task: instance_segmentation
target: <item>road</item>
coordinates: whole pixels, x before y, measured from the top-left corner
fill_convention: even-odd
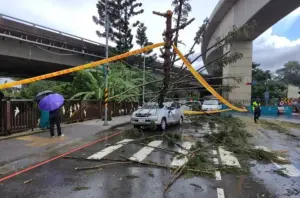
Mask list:
[[[284,178],[292,184],[290,195],[286,194],[286,188],[282,187],[278,192],[277,180],[282,181],[282,176],[272,173],[261,174],[265,171],[265,165],[259,164],[254,165],[251,169],[252,174],[248,175],[227,174],[216,171],[214,177],[200,176],[181,177],[172,185],[168,191],[163,192],[173,173],[165,169],[146,166],[140,166],[136,164],[118,164],[106,166],[101,169],[82,170],[82,171],[75,170],[76,167],[90,167],[113,162],[102,159],[106,158],[117,160],[123,160],[120,155],[139,161],[145,162],[150,161],[163,165],[171,166],[182,165],[183,161],[176,158],[172,155],[151,147],[147,147],[141,144],[133,143],[134,138],[123,132],[121,132],[132,127],[128,125],[111,130],[106,133],[98,134],[88,138],[88,142],[93,142],[84,146],[78,146],[76,150],[69,148],[72,152],[68,152],[65,156],[69,156],[86,159],[101,159],[104,161],[94,161],[67,159],[60,155],[55,160],[51,160],[43,165],[38,164],[32,168],[31,167],[20,174],[4,180],[0,182],[0,193],[2,198],[19,197],[43,198],[58,197],[108,197],[137,198],[141,197],[146,198],[160,197],[185,198],[203,197],[207,198],[242,197],[286,197],[297,197],[297,189],[299,189],[299,177],[289,178]],[[187,123],[181,126],[169,127],[168,132],[181,134],[182,140],[181,145],[187,148],[192,144],[195,139],[203,140],[203,135],[210,133],[218,133],[209,128],[208,124],[200,127]],[[212,168],[220,164],[247,166],[243,161],[225,150],[218,148],[213,148],[209,153]],[[159,140],[152,140],[148,145],[182,152],[185,151],[177,147],[171,147],[163,141]],[[154,132],[146,129],[143,134],[146,136],[158,135],[162,132]],[[57,151],[54,150],[48,153],[49,159],[53,159]],[[68,150],[68,148],[58,148],[61,149]],[[118,134],[113,136],[110,134]]]

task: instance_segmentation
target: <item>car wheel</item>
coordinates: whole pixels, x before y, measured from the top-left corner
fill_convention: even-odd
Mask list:
[[[165,118],[162,118],[160,126],[160,128],[162,131],[166,130],[167,126],[167,123]]]
[[[178,125],[182,125],[183,123],[183,117],[181,116],[178,123],[180,124]]]

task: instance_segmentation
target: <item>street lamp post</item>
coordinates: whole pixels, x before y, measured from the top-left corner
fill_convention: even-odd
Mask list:
[[[107,120],[108,108],[107,98],[108,88],[108,65],[105,65],[104,67],[105,73],[105,101],[106,99],[105,104],[105,115],[104,124],[102,125],[107,126],[108,124]],[[107,0],[105,0],[105,23],[106,39],[106,58],[108,58],[108,30],[109,32],[108,27],[108,23],[107,6]]]
[[[143,100],[143,106],[145,103],[145,60],[146,58],[144,53],[144,55],[143,70],[143,93],[142,98],[143,96],[142,102]]]

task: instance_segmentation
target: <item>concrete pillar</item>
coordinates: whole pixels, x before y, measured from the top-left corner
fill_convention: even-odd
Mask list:
[[[237,61],[236,63],[223,67],[223,77],[230,76],[234,76],[242,78],[242,81],[239,83],[234,80],[230,79],[223,79],[223,85],[237,86],[235,87],[237,88],[232,88],[231,91],[227,92],[228,91],[223,91],[223,97],[227,98],[230,101],[234,103],[239,103],[245,105],[250,105],[251,101],[251,87],[250,85],[246,85],[247,82],[252,82],[252,41],[246,41],[244,42],[236,42],[230,46],[230,49],[224,49],[224,51],[230,50],[232,54],[233,53],[238,52],[243,54],[243,58]]]

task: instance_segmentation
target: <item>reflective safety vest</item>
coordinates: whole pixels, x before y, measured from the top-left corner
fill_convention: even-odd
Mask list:
[[[253,110],[253,112],[256,108],[260,108],[260,103],[259,103],[255,101],[254,101],[252,106]]]

